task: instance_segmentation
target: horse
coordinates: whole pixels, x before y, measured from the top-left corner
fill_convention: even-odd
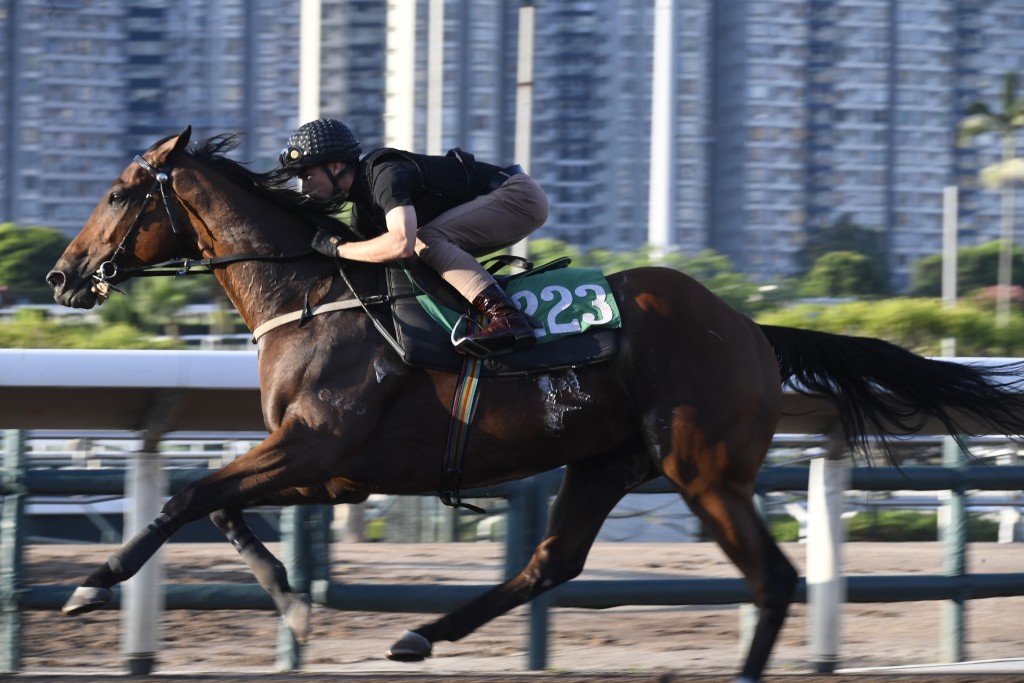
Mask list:
[[[794,595],[798,575],[769,532],[753,501],[754,486],[780,419],[784,384],[834,400],[851,448],[876,438],[916,432],[929,420],[940,420],[952,435],[1023,433],[1020,364],[985,366],[926,359],[882,340],[757,324],[684,273],[661,267],[642,267],[607,276],[622,319],[618,352],[611,360],[546,374],[480,378],[476,410],[465,440],[462,485],[476,489],[564,467],[563,481],[552,502],[545,535],[522,571],[440,618],[402,633],[386,654],[394,660],[418,661],[430,656],[436,643],[461,639],[492,619],[579,575],[604,519],[625,494],[655,477],[667,478],[742,574],[759,611],[753,636],[735,681],[745,683],[760,681]],[[437,492],[457,384],[456,373],[407,365],[377,329],[356,299],[379,279],[379,264],[340,263],[309,250],[316,227],[332,223],[328,210],[300,194],[271,172],[258,173],[228,157],[239,136],[225,134],[192,144],[190,127],[153,145],[122,171],[46,278],[58,303],[79,309],[97,306],[119,283],[166,263],[207,265],[251,331],[290,313],[337,303],[330,312],[276,325],[257,340],[262,411],[269,436],[250,451],[172,496],[155,519],[80,583],[62,610],[71,616],[97,609],[112,599],[111,588],[134,575],[170,536],[188,523],[207,515],[226,534],[300,641],[309,634],[309,598],[290,592],[284,567],[249,530],[240,512],[249,506],[355,503],[372,494],[417,494]]]

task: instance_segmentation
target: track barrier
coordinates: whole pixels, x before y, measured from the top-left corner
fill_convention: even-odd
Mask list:
[[[163,478],[153,474],[153,454],[162,435],[178,430],[252,431],[261,429],[254,353],[237,352],[39,352],[0,349],[0,412],[10,428],[4,438],[4,467],[0,479],[0,673],[20,671],[21,614],[25,610],[59,610],[75,587],[26,585],[23,570],[25,504],[29,495],[126,494],[126,470],[36,470],[26,466],[24,429],[115,429],[139,431],[147,445],[134,464],[138,485],[152,487],[139,495],[158,501]],[[777,491],[808,491],[808,571],[796,589],[795,601],[809,603],[812,661],[818,671],[831,672],[839,660],[838,620],[839,603],[941,600],[949,603],[943,637],[946,661],[958,661],[963,652],[963,613],[968,599],[1024,595],[1024,573],[966,574],[964,556],[966,533],[965,493],[970,490],[1015,491],[1024,489],[1024,466],[965,466],[959,454],[951,453],[944,467],[850,468],[838,438],[828,437],[825,456],[812,461],[810,467],[765,468],[757,482],[758,497]],[[909,490],[948,491],[944,573],[939,575],[843,577],[841,567],[843,491]],[[447,612],[491,586],[426,586],[330,584],[325,566],[329,539],[329,512],[311,505],[282,511],[283,556],[293,588],[309,591],[315,602],[339,610],[392,612]],[[579,580],[560,586],[530,603],[527,667],[535,671],[546,668],[550,609],[561,607],[600,608],[622,605],[718,605],[750,602],[750,595],[741,579],[681,579],[677,580]],[[549,501],[562,476],[558,470],[518,482],[463,493],[464,498],[506,498],[508,502],[505,573],[509,577],[525,565],[543,533]],[[163,585],[165,609],[274,609],[270,598],[255,584]],[[830,435],[835,422],[834,406],[812,398],[787,392],[780,433]],[[159,619],[160,607],[130,596],[118,588],[112,606],[122,608],[123,623],[142,633]],[[154,635],[145,642],[125,642],[122,647],[130,673],[149,674],[155,657]],[[282,625],[278,643],[278,669],[285,671],[301,667],[301,648]],[[164,470],[167,491],[173,493],[211,470]],[[637,492],[660,493],[674,491],[662,479],[643,486]],[[71,412],[53,410],[53,391],[62,392],[61,405],[76,406]],[[159,583],[135,593],[159,595]]]

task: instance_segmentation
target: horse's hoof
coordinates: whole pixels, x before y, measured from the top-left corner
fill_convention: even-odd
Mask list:
[[[283,616],[286,625],[299,643],[304,643],[308,638],[311,628],[311,601],[309,595],[305,594],[300,594],[295,596],[287,608]]]
[[[112,591],[106,588],[81,586],[75,589],[72,595],[63,607],[62,612],[67,615],[76,615],[86,613],[100,608],[107,604],[112,598]]]
[[[412,631],[407,631],[391,646],[386,655],[390,660],[405,662],[415,662],[424,660],[432,655],[432,647],[431,642],[421,635]]]

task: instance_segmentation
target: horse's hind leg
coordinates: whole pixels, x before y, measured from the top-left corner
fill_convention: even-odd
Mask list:
[[[311,603],[308,595],[295,593],[291,590],[284,565],[268,550],[247,525],[240,508],[229,508],[216,511],[210,515],[211,521],[221,530],[236,549],[259,583],[271,596],[286,625],[299,642],[305,642],[310,630]],[[329,485],[308,489],[291,489],[267,498],[253,505],[335,504],[364,502],[368,495],[333,488]]]
[[[582,571],[586,557],[606,517],[627,491],[647,477],[646,462],[641,463],[642,473],[638,474],[630,467],[639,462],[619,453],[593,457],[567,466],[561,488],[555,497],[544,539],[539,544],[527,566],[517,575],[467,603],[437,621],[406,632],[387,652],[389,658],[402,661],[419,661],[431,655],[433,642],[459,640],[487,622],[576,576]]]
[[[236,549],[257,580],[261,587],[269,593],[289,629],[299,642],[304,642],[309,635],[311,604],[308,594],[295,594],[290,588],[285,567],[263,544],[253,533],[245,521],[239,508],[217,510],[209,516],[211,521],[221,530]]]
[[[684,488],[684,497],[691,509],[702,521],[705,528],[744,575],[752,592],[755,605],[759,608],[759,616],[749,651],[738,682],[758,680],[767,664],[775,642],[785,620],[797,580],[797,573],[771,536],[753,504],[752,490],[747,487],[734,487],[724,484],[700,490],[693,486]]]

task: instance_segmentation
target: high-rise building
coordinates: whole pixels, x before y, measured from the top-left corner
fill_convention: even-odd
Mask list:
[[[795,273],[807,235],[845,221],[884,234],[894,286],[908,287],[915,260],[941,251],[942,189],[959,181],[963,188],[961,245],[993,240],[998,234],[998,209],[993,193],[977,191],[975,177],[979,166],[992,162],[999,145],[979,141],[985,151],[955,147],[956,128],[968,103],[979,100],[997,101],[1003,72],[1024,68],[1020,49],[1024,34],[1024,4],[941,0],[906,2],[895,0],[716,0],[712,61],[712,136],[709,220],[711,245],[730,256],[741,269],[767,280]]]
[[[709,246],[729,256],[739,269],[764,282],[797,273],[808,235],[846,221],[883,234],[895,285],[907,287],[915,261],[941,248],[941,195],[945,185],[961,186],[961,245],[993,240],[999,233],[999,193],[978,187],[977,170],[1000,159],[1000,142],[991,135],[957,148],[954,131],[968,103],[983,100],[998,110],[1004,73],[1024,69],[1024,3],[959,0],[596,0],[590,2],[536,1],[531,170],[549,194],[552,216],[538,235],[559,238],[584,248],[631,249],[647,242],[652,139],[653,83],[655,7],[671,7],[674,51],[669,59],[671,127],[654,148],[668,150],[671,196],[664,209],[668,246],[692,255]],[[245,133],[235,157],[267,170],[298,121],[300,4],[257,0],[77,0],[0,0],[0,161],[0,220],[77,231],[115,174],[141,149],[192,124],[195,138],[230,132]],[[514,162],[519,4],[496,0],[322,0],[321,113],[349,122],[368,150],[388,142],[387,126],[400,121],[415,152],[459,146],[490,162]],[[429,40],[442,26],[444,60],[431,59]],[[428,104],[441,98],[440,115],[428,114]],[[395,42],[400,29],[413,45]],[[388,73],[402,63],[403,79]]]

